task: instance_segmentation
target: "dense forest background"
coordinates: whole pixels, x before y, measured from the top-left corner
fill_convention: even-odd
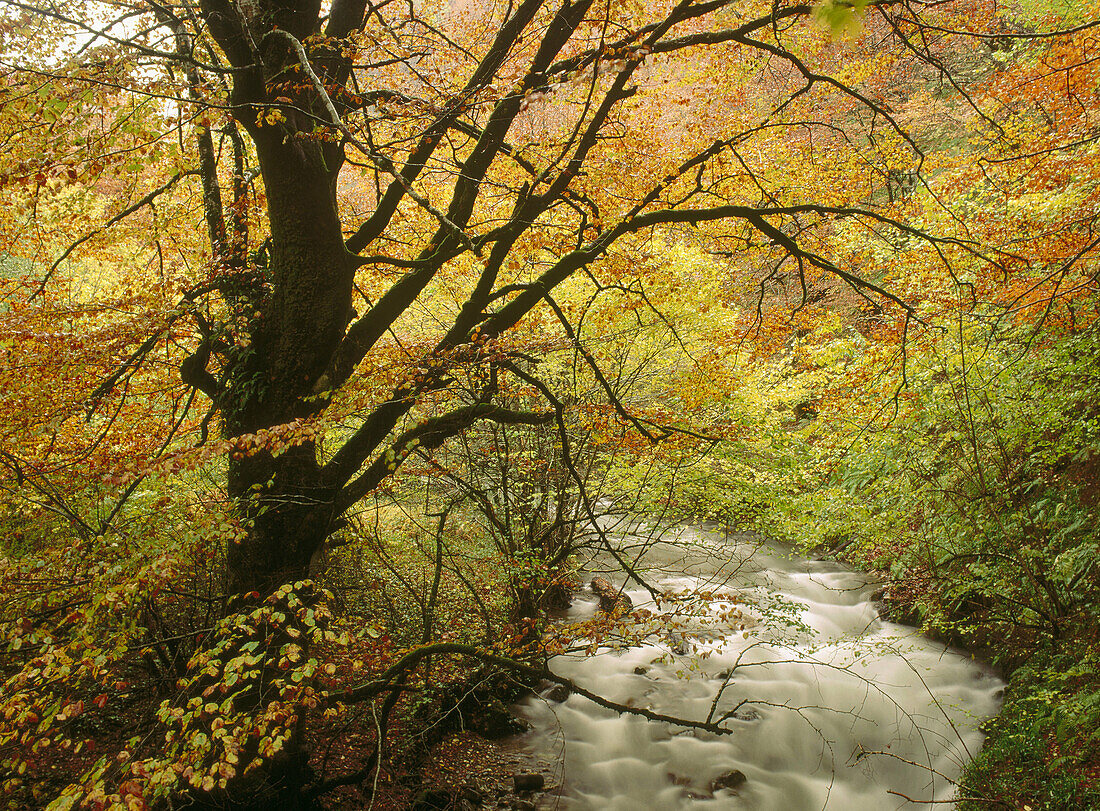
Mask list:
[[[582,628],[547,622],[575,588],[578,555],[614,551],[606,529],[636,516],[664,525],[709,521],[836,556],[884,576],[883,601],[891,614],[993,662],[1009,679],[1004,708],[958,791],[964,808],[1100,808],[1100,59],[1100,5],[1039,0],[924,2],[701,0],[454,2],[231,0],[3,1],[0,17],[0,376],[0,792],[12,808],[407,807],[420,789],[420,769],[457,709],[485,720],[563,650],[661,637],[672,625],[613,606]],[[646,580],[623,559],[618,582]]]

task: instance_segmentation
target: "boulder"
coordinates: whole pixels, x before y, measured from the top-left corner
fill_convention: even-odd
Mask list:
[[[671,631],[668,636],[668,642],[670,650],[673,653],[682,656],[688,655],[692,653],[692,649],[684,635],[676,631]]]

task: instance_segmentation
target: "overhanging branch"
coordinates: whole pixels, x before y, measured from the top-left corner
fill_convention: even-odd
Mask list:
[[[547,668],[534,666],[471,646],[457,643],[435,643],[411,650],[377,679],[347,690],[329,694],[323,701],[326,706],[357,703],[371,700],[381,694],[390,692],[398,678],[416,668],[423,659],[441,654],[452,654],[476,659],[503,669],[529,678],[550,681],[564,686],[602,707],[621,714],[628,714],[689,729],[696,729],[720,735],[732,735],[732,730],[718,724],[692,720],[655,712],[646,708],[630,706],[610,700],[581,686],[572,680],[554,673]]]

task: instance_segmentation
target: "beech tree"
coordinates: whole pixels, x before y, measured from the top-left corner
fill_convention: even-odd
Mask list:
[[[790,433],[762,393],[773,381],[741,382],[728,354],[743,341],[773,359],[810,332],[852,328],[862,335],[831,396],[845,409],[873,413],[907,386],[907,342],[916,324],[951,322],[972,298],[993,301],[999,313],[1075,324],[1095,286],[1095,75],[1090,21],[1067,32],[974,2],[734,2],[730,0],[522,2],[191,0],[0,0],[1,252],[4,346],[0,517],[12,528],[2,563],[7,664],[0,713],[2,789],[58,808],[178,797],[221,807],[237,802],[297,807],[382,773],[388,722],[405,693],[439,679],[445,655],[563,682],[536,663],[573,645],[572,630],[536,640],[492,627],[483,579],[451,567],[488,629],[449,635],[443,565],[471,502],[492,522],[524,524],[523,554],[532,571],[565,562],[577,527],[597,532],[576,437],[595,458],[608,443],[622,456],[612,472],[645,504],[681,517],[756,511],[758,492],[712,501],[707,470],[673,494],[657,471],[685,468],[715,441]],[[428,479],[422,540],[435,564],[418,597],[422,622],[396,641],[384,632],[410,613],[386,608],[379,581],[357,580],[368,594],[351,618],[331,616],[325,592],[305,577],[345,518],[365,537],[355,506],[386,489],[397,504]],[[374,734],[354,767],[309,773],[309,737],[329,723]],[[117,736],[119,752],[100,753],[86,713],[121,719],[141,700],[148,711]],[[627,630],[609,618],[575,637],[641,639],[660,622]],[[672,718],[590,697],[617,710],[721,733],[722,725]],[[802,418],[820,406],[809,384],[788,406]],[[716,455],[711,470],[748,479],[751,466]],[[543,482],[531,482],[525,454],[553,464]],[[229,584],[209,582],[210,561],[225,554]],[[1007,71],[996,56],[1018,45],[1029,51]],[[482,451],[511,455],[495,468],[480,468]],[[177,481],[187,502],[164,521]],[[118,292],[96,299],[101,272]],[[514,568],[516,591],[530,590],[525,569]],[[499,532],[502,559],[521,547]],[[504,498],[519,478],[516,514]]]
[[[754,150],[763,162],[777,159],[773,133],[809,135],[794,151],[812,155],[814,135],[841,151],[853,123],[892,137],[902,164],[919,168],[921,153],[885,105],[829,72],[844,61],[809,4],[686,0],[630,6],[597,2],[468,4],[420,3],[169,2],[30,4],[7,2],[22,25],[46,26],[61,51],[52,59],[17,53],[25,69],[93,86],[113,85],[183,109],[161,135],[193,136],[193,163],[182,172],[200,182],[210,259],[167,321],[194,329],[197,336],[179,370],[183,381],[208,396],[228,443],[228,489],[248,530],[228,549],[232,592],[267,592],[307,574],[310,562],[349,509],[391,475],[414,448],[430,450],[477,421],[551,423],[555,408],[517,413],[496,400],[507,378],[537,385],[537,367],[524,352],[523,321],[575,273],[614,287],[628,252],[642,253],[653,235],[711,222],[725,222],[715,239],[768,253],[774,267],[789,264],[798,277],[830,272],[863,295],[900,300],[821,253],[813,229],[845,217],[911,237],[921,234],[872,205],[873,184],[853,192],[825,189],[825,203],[774,179],[774,166],[750,164]],[[923,24],[919,5],[876,4],[883,36],[897,37],[929,65],[940,64],[915,35]],[[443,282],[462,292],[455,311],[434,313],[440,326],[434,335],[405,336],[403,320]],[[687,114],[660,113],[674,137],[658,148],[630,132],[673,100],[690,105]],[[371,376],[372,359],[411,341],[411,364],[391,379]],[[788,121],[816,93],[840,106],[823,118]],[[141,365],[173,326],[165,326],[123,361],[126,371]],[[819,18],[845,20],[864,8],[864,3],[819,7]],[[739,99],[747,81],[767,87],[764,104]],[[641,433],[656,442],[675,427],[634,423]],[[92,403],[107,395],[121,378],[113,373],[91,396]],[[456,371],[477,368],[478,384],[458,386]],[[319,427],[335,409],[343,415],[339,432]],[[867,155],[866,175],[892,177]],[[692,76],[693,62],[717,75]],[[556,307],[568,335],[569,314]],[[737,81],[742,91],[715,85]]]

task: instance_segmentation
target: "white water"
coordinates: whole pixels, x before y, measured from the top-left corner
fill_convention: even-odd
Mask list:
[[[732,541],[702,530],[683,530],[673,544],[632,539],[648,581],[663,590],[704,588],[738,595],[747,631],[717,621],[718,612],[730,604],[717,602],[687,622],[688,630],[711,633],[715,640],[686,648],[682,638],[589,656],[559,656],[551,662],[552,670],[611,700],[681,718],[705,720],[715,705],[714,719],[741,705],[722,725],[733,732],[724,736],[610,712],[575,694],[562,703],[535,699],[521,708],[535,728],[527,743],[535,750],[559,756],[563,796],[548,806],[578,811],[674,811],[680,809],[752,809],[756,811],[868,811],[952,808],[953,781],[983,743],[978,724],[998,710],[1002,681],[968,657],[920,635],[913,629],[882,621],[869,599],[873,588],[863,576],[833,563],[790,559],[778,550],[743,536]],[[736,768],[748,778],[738,790],[710,792],[711,780]],[[595,613],[596,603],[580,597],[565,619],[576,622]],[[657,609],[645,590],[629,588],[635,608]],[[803,627],[784,625],[783,616],[800,619]]]

